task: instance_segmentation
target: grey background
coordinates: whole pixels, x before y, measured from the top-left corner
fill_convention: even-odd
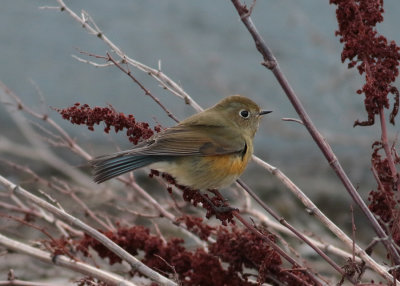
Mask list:
[[[303,127],[295,123],[281,121],[282,117],[297,117],[291,105],[271,73],[260,65],[261,58],[230,1],[214,0],[190,1],[167,0],[127,1],[86,1],[65,1],[75,11],[86,10],[109,38],[131,57],[155,68],[161,59],[163,72],[182,85],[189,94],[204,107],[208,107],[227,95],[240,93],[253,99],[265,108],[275,111],[262,122],[256,140],[255,153],[282,170],[319,203],[338,216],[336,199],[345,199],[343,215],[347,216],[350,199],[311,138]],[[369,167],[372,142],[380,137],[379,128],[352,128],[354,120],[366,118],[363,105],[363,98],[355,93],[363,81],[356,70],[347,70],[347,65],[340,62],[341,45],[334,33],[337,28],[334,6],[320,0],[272,1],[258,0],[252,17],[261,34],[275,54],[284,72],[317,126],[330,143],[354,183],[365,197],[375,185]],[[55,10],[41,10],[37,8],[44,5],[55,6],[57,1],[31,1],[1,0],[0,8],[0,79],[27,103],[40,109],[39,98],[30,80],[34,81],[45,95],[47,105],[62,108],[78,102],[102,106],[111,103],[118,111],[134,114],[138,120],[154,123],[154,116],[166,127],[174,124],[126,75],[113,68],[98,68],[75,61],[70,54],[79,54],[76,49],[104,55],[108,48],[94,36],[90,36],[66,14]],[[284,192],[284,188],[270,175],[253,164],[243,176],[282,211],[288,210],[288,203],[278,199],[277,193]],[[84,144],[89,144],[98,156],[97,149],[113,151],[115,145],[100,131],[93,133],[62,120],[56,112],[50,110],[50,115]],[[192,114],[194,110],[163,90],[148,76],[133,69],[134,75],[156,96],[181,119]],[[388,39],[400,40],[399,27],[400,5],[395,1],[385,1],[385,22],[377,27]],[[4,107],[0,106],[0,133],[16,141],[20,140],[13,128],[9,128],[10,121]],[[120,135],[111,135],[126,149],[131,145]],[[396,135],[397,127],[390,127],[391,139]],[[75,165],[82,163],[78,158],[67,158]]]

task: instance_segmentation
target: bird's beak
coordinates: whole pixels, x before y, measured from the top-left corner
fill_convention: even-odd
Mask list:
[[[268,114],[272,112],[273,111],[260,111],[258,114],[259,116]]]

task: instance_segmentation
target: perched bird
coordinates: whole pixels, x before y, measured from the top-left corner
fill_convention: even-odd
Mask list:
[[[167,173],[174,177],[177,183],[195,189],[217,189],[229,185],[240,176],[245,169],[253,152],[253,139],[258,128],[261,116],[272,111],[261,111],[258,105],[248,98],[238,95],[233,95],[222,100],[214,106],[184,120],[177,125],[166,129],[147,140],[128,150],[95,158],[90,162],[94,169],[94,181],[100,183],[125,173],[147,166],[158,171]]]

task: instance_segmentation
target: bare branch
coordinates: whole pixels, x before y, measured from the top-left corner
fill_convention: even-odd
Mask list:
[[[262,165],[272,174],[280,178],[280,181],[284,183],[298,198],[311,212],[309,213],[316,217],[334,233],[338,238],[346,244],[349,249],[353,249],[353,240],[349,237],[337,226],[327,217],[321,211],[290,179],[277,168],[263,161],[257,157],[254,157],[253,160],[258,164]],[[383,266],[379,264],[368,255],[361,247],[354,243],[355,250],[355,254],[360,256],[367,264],[383,277],[385,277],[388,281],[392,281],[393,277]]]
[[[83,274],[92,276],[113,285],[135,286],[135,284],[124,279],[124,278],[112,273],[107,272],[94,267],[82,262],[75,261],[63,255],[59,255],[55,256],[52,254],[30,246],[28,245],[9,238],[1,234],[0,235],[0,244],[4,246],[17,252],[23,253],[36,258],[46,263],[53,264],[64,267]]]
[[[385,238],[386,234],[353,185],[332,150],[330,146],[318,130],[307,113],[299,99],[283,73],[274,55],[266,43],[257,30],[250,17],[241,17],[247,13],[247,8],[242,4],[240,0],[231,0],[237,11],[243,23],[246,27],[253,38],[257,49],[262,55],[264,60],[263,65],[269,69],[273,73],[307,129],[314,140],[341,181],[352,198],[358,205],[369,220],[375,231],[380,238]],[[383,242],[388,251],[392,256],[397,264],[400,264],[400,256],[391,241],[385,239]]]
[[[27,199],[34,202],[55,215],[61,219],[81,229],[94,238],[100,242],[118,256],[122,259],[126,261],[136,270],[155,281],[164,285],[177,285],[176,283],[154,271],[133,256],[128,253],[116,244],[111,240],[93,228],[84,223],[77,218],[59,209],[39,198],[30,193],[24,189],[12,183],[0,175],[0,183],[7,188],[12,191],[16,194],[22,196]]]
[[[283,121],[289,121],[298,123],[302,125],[304,125],[302,121],[298,119],[294,118],[282,118]]]

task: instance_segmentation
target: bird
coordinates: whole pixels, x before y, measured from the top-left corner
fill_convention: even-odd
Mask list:
[[[167,173],[173,177],[178,184],[194,189],[218,189],[229,186],[243,173],[253,153],[253,139],[258,129],[260,120],[262,116],[271,112],[262,110],[255,102],[248,98],[240,95],[232,95],[223,99],[215,105],[201,112],[187,118],[175,126],[168,128],[140,143],[131,149],[95,158],[89,162],[93,168],[94,182],[100,183],[123,174],[146,166],[163,173]]]

